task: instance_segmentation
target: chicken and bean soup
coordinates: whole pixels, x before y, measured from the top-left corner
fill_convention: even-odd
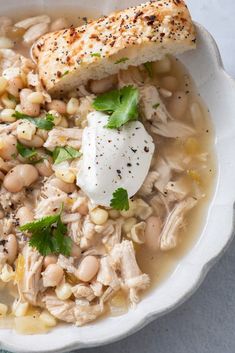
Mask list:
[[[0,244],[0,328],[12,327],[24,334],[46,332],[62,321],[79,325],[87,324],[106,313],[117,316],[126,313],[130,305],[136,305],[148,288],[155,286],[170,272],[195,238],[203,222],[212,192],[216,174],[213,148],[214,138],[210,117],[188,73],[178,59],[168,55],[160,60],[124,70],[100,80],[92,80],[61,97],[51,97],[40,80],[36,66],[30,55],[31,45],[43,34],[69,27],[71,23],[65,18],[51,19],[49,15],[42,15],[15,22],[7,17],[0,17]]]

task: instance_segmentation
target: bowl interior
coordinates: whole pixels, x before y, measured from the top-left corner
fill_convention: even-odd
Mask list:
[[[125,315],[115,318],[110,317],[80,328],[68,326],[60,326],[48,334],[37,336],[22,336],[7,330],[0,330],[0,339],[3,347],[13,351],[22,352],[47,352],[54,351],[59,352],[111,342],[135,331],[153,319],[167,312],[187,298],[190,293],[197,287],[215,258],[225,247],[232,235],[233,204],[235,197],[233,190],[235,178],[235,161],[231,147],[234,143],[235,135],[235,82],[225,74],[222,68],[219,54],[212,38],[201,26],[197,25],[198,46],[196,50],[180,56],[180,60],[183,62],[194,79],[200,93],[210,110],[216,132],[216,149],[219,172],[216,190],[203,230],[198,240],[183,258],[179,261],[178,265],[171,275],[159,286],[150,292],[140,303],[135,310],[131,310]],[[79,8],[89,13],[107,13],[116,8],[139,3],[139,1],[111,1],[98,1],[86,0],[86,2],[66,0],[66,8],[77,8],[79,17]],[[59,7],[65,8],[65,3],[51,0],[44,1],[24,1],[21,2],[21,9],[28,9],[33,6],[35,13]],[[0,0],[1,15],[18,10],[18,2],[11,0],[6,1]]]

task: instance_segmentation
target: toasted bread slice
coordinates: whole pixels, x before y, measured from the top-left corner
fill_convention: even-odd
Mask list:
[[[178,54],[196,47],[195,31],[190,14],[183,0],[155,0],[111,14],[77,28],[72,27],[68,29],[47,34],[41,37],[32,48],[32,54],[38,65],[41,82],[51,94],[60,94],[75,88],[91,79],[100,79],[106,76],[117,73],[121,69],[125,69],[131,65],[137,66],[143,63],[160,59],[167,54]]]

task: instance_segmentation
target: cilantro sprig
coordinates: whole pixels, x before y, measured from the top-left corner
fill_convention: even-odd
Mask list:
[[[129,58],[127,57],[123,57],[119,59],[114,63],[117,64],[123,63],[129,60]]]
[[[33,164],[35,164],[40,162],[44,159],[40,158],[40,157],[35,149],[36,148],[30,148],[26,147],[22,144],[19,142],[17,142],[17,145],[16,145],[18,153],[24,158],[26,159],[28,163]]]
[[[67,227],[62,223],[61,218],[61,212],[58,214],[44,217],[39,220],[32,222],[26,224],[20,227],[20,230],[24,232],[26,231],[32,233],[29,242],[30,246],[34,247],[39,251],[41,255],[45,256],[51,254],[62,254],[68,257],[71,253],[72,240],[66,236],[67,231]]]
[[[109,118],[108,123],[106,127],[111,129],[118,128],[128,122],[137,120],[138,114],[138,109],[137,111],[139,92],[138,94],[138,89],[131,86],[126,86],[119,90],[113,90],[107,93],[102,94],[95,99],[93,103],[93,107],[98,111],[104,111],[111,114]]]
[[[152,62],[148,62],[144,63],[144,66],[150,78],[154,77],[153,76],[153,69]]]
[[[110,206],[115,209],[118,210],[129,210],[129,202],[127,190],[123,188],[119,188],[113,193],[113,197],[110,202]]]
[[[58,164],[64,161],[81,157],[82,153],[73,148],[69,146],[65,146],[67,147],[56,147],[52,155],[54,163],[54,164]]]
[[[25,119],[37,126],[37,128],[49,131],[50,130],[54,127],[54,116],[51,114],[47,113],[44,118],[34,118],[28,115],[16,111],[12,116],[16,118],[17,120],[24,119]]]

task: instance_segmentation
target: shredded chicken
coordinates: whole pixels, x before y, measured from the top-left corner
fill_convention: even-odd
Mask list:
[[[31,304],[36,305],[38,304],[37,300],[37,296],[39,292],[40,288],[40,282],[41,272],[42,268],[43,256],[41,256],[37,250],[33,249],[28,245],[26,245],[22,252],[24,259],[25,264],[23,277],[18,283],[19,292],[22,294],[23,298]]]
[[[72,147],[78,150],[81,146],[82,130],[81,130],[77,128],[63,128],[59,127],[61,128],[55,128],[49,132],[48,137],[45,143],[44,142],[44,147],[52,151],[55,147],[60,146],[68,146]]]
[[[43,302],[44,302],[47,309],[53,316],[60,320],[70,323],[75,323],[75,302],[71,300],[61,300],[57,298],[57,296],[52,293],[48,292],[43,298]]]
[[[196,205],[197,202],[198,201],[192,198],[187,198],[181,202],[176,204],[174,208],[171,212],[166,220],[166,221],[161,234],[160,247],[162,251],[170,250],[175,247],[177,246],[178,238],[178,230],[182,227],[184,218],[186,213]]]

